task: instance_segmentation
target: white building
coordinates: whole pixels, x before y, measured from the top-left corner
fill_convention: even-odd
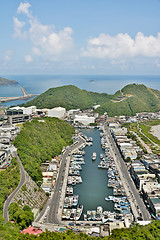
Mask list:
[[[49,109],[48,110],[48,117],[52,117],[63,118],[66,116],[66,109],[61,107],[55,107],[57,108]]]
[[[16,106],[16,107],[9,108],[9,111],[12,112],[13,116],[15,112],[16,114],[18,112],[22,114],[30,115],[34,112],[36,111],[36,106],[32,106],[28,107],[27,108],[23,107]]]
[[[74,124],[76,123],[80,123],[84,125],[89,125],[91,123],[95,123],[95,117],[89,117],[86,115],[81,116],[77,115],[75,115]]]
[[[80,109],[71,109],[69,110],[68,110],[67,114],[68,116],[73,115],[80,113]]]
[[[29,106],[31,107],[23,108],[23,114],[25,114],[29,115],[35,112],[36,111],[36,107],[34,106]]]

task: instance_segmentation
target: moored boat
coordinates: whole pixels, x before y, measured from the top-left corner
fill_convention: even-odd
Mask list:
[[[92,159],[92,160],[96,160],[96,152],[93,152]]]

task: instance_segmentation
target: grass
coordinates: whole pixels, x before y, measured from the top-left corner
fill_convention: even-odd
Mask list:
[[[129,132],[132,131],[133,131],[148,145],[155,154],[160,153],[160,140],[152,134],[151,133],[151,127],[153,126],[160,125],[160,120],[153,120],[149,122],[143,122],[138,125],[139,124],[135,123],[127,124],[126,126]],[[159,148],[155,145],[156,143],[159,147]]]

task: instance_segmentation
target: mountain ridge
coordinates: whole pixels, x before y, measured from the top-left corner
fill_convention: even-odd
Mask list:
[[[149,88],[142,84],[134,84],[136,83],[127,85],[120,90],[116,91],[113,95],[105,93],[89,92],[91,91],[83,90],[73,85],[67,85],[59,87],[49,89],[32,100],[26,103],[24,106],[29,106],[34,105],[38,108],[52,108],[60,106],[68,109],[66,110],[79,108],[83,110],[88,109],[98,104],[101,106],[95,110],[100,114],[104,114],[102,113],[107,112],[109,116],[130,115],[128,116],[134,115],[138,112],[147,112],[160,111],[160,91],[153,89]]]
[[[13,85],[17,85],[18,83],[18,82],[14,80],[10,80],[2,77],[0,77],[0,86],[6,86]]]

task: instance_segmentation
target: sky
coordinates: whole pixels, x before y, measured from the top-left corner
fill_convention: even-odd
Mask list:
[[[160,0],[60,0],[25,0],[27,1],[11,0],[0,1],[0,33],[0,76],[12,74],[10,75],[55,74],[81,74],[136,75],[160,75]]]

